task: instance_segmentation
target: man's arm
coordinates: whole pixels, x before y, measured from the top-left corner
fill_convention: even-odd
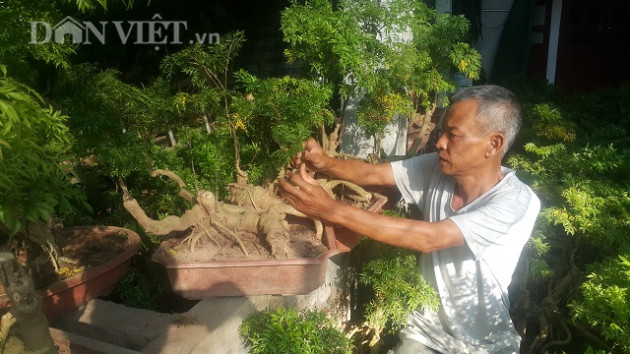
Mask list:
[[[392,217],[371,213],[336,201],[337,206],[331,210],[325,220],[334,224],[345,227],[354,232],[381,242],[396,246],[426,253],[455,246],[465,245],[465,239],[457,225],[448,218],[434,223],[420,220]]]
[[[426,253],[432,251],[462,245],[466,242],[460,230],[454,222],[448,219],[433,223],[425,221],[392,217],[371,213],[334,200],[313,180],[307,175],[304,167],[302,167],[299,175],[295,174],[290,177],[292,184],[284,180],[279,180],[282,197],[296,209],[308,215],[346,228],[354,232],[381,242]]]

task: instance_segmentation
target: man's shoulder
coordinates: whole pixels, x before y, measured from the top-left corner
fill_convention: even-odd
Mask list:
[[[505,176],[504,179],[497,189],[495,195],[498,199],[502,199],[509,202],[515,202],[523,205],[527,205],[535,209],[540,209],[540,200],[533,190],[525,183],[518,178],[515,171],[509,169],[508,172]]]
[[[437,152],[432,152],[430,153],[426,153],[412,156],[407,158],[403,160],[400,161],[403,163],[437,163],[438,161]]]
[[[425,154],[417,155],[401,160],[391,162],[392,169],[396,171],[404,171],[408,174],[413,174],[415,175],[419,174],[430,175],[434,174],[439,173],[439,165],[438,161],[437,153],[427,153]]]

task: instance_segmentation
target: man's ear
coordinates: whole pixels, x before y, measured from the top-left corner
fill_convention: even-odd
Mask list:
[[[502,153],[504,144],[504,138],[503,134],[496,132],[494,134],[493,132],[489,138],[488,145],[488,147],[486,151],[486,157],[489,157],[498,154],[502,157]]]

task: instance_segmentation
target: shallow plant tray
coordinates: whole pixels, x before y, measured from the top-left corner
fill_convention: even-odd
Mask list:
[[[293,295],[308,294],[322,285],[325,279],[327,264],[330,257],[340,253],[347,252],[352,248],[347,246],[351,241],[338,242],[335,235],[340,231],[349,241],[362,236],[354,236],[346,230],[325,226],[322,243],[329,249],[314,258],[223,261],[217,261],[190,263],[177,262],[173,258],[168,256],[168,251],[156,251],[152,259],[165,267],[173,292],[185,298],[193,300],[215,297],[232,296],[277,295]],[[387,201],[386,197],[375,194],[372,205],[366,210],[379,214]]]
[[[42,304],[44,313],[50,322],[56,319],[95,298],[109,294],[128,269],[132,258],[138,251],[141,244],[141,240],[138,234],[130,230],[112,226],[95,226],[93,227],[79,227],[67,228],[60,231],[61,235],[99,234],[105,237],[112,235],[123,234],[127,235],[127,248],[121,253],[102,264],[79,273],[71,277],[54,283],[44,290],[39,292],[42,297]],[[10,300],[6,294],[1,294],[0,299],[0,313],[5,313],[10,307]]]

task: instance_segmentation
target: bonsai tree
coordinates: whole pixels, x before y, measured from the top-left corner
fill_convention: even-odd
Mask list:
[[[336,123],[325,143],[328,154],[335,154],[341,138],[340,134],[351,98],[359,96],[358,121],[374,139],[374,152],[380,156],[380,138],[387,124],[397,114],[409,117],[411,123],[419,124],[422,128],[421,137],[427,131],[432,114],[438,106],[447,104],[445,94],[454,91],[457,87],[454,74],[461,74],[470,79],[477,79],[480,71],[480,55],[465,42],[468,31],[468,22],[465,18],[448,14],[439,14],[420,1],[391,0],[383,4],[369,0],[332,2],[327,0],[316,0],[302,4],[296,1],[282,13],[282,30],[289,47],[285,52],[288,61],[303,64],[304,75],[327,84],[333,91],[331,106],[335,107]]]
[[[2,148],[0,158],[1,199],[0,204],[0,231],[4,237],[4,246],[17,254],[24,241],[34,242],[46,251],[56,270],[59,251],[50,227],[54,222],[54,214],[68,212],[73,209],[72,202],[83,201],[80,191],[71,184],[72,173],[69,154],[73,139],[64,123],[68,117],[49,107],[43,107],[43,99],[30,88],[6,76],[6,71],[3,67],[0,79],[0,144]]]
[[[0,20],[4,25],[0,40],[0,241],[3,251],[0,256],[2,271],[1,282],[12,302],[11,313],[2,317],[2,350],[30,351],[45,353],[57,353],[48,331],[48,324],[41,310],[41,301],[30,273],[49,266],[58,271],[58,259],[61,255],[53,231],[58,225],[57,216],[63,216],[77,208],[90,208],[76,182],[73,170],[71,149],[75,140],[66,125],[68,117],[53,107],[33,88],[38,75],[37,67],[48,66],[63,70],[71,68],[70,57],[77,49],[71,42],[59,43],[52,41],[38,45],[29,44],[33,39],[28,21],[35,20],[57,23],[63,16],[56,3],[47,1],[32,1],[25,5],[22,1],[10,0],[4,2],[0,14]],[[82,12],[107,6],[107,0],[63,0],[74,5]],[[17,337],[8,328],[17,321]]]
[[[472,80],[478,78],[480,70],[480,55],[466,43],[469,22],[462,17],[438,13],[420,1],[343,1],[335,2],[320,0],[302,3],[295,1],[282,14],[282,30],[289,47],[285,52],[289,62],[301,63],[305,76],[327,84],[334,92],[330,105],[335,109],[336,125],[323,133],[327,153],[334,156],[340,143],[342,128],[346,121],[350,100],[358,97],[357,119],[374,140],[373,157],[381,158],[380,139],[387,125],[397,114],[408,117],[410,125],[421,126],[421,138],[428,129],[432,116],[438,105],[447,105],[446,94],[456,89],[455,73]],[[399,330],[406,316],[419,306],[435,306],[434,297],[415,272],[406,271],[408,266],[414,264],[415,256],[393,251],[392,254],[363,265],[360,281],[374,290],[374,295],[365,310],[365,322],[353,331],[362,349],[377,352],[382,344],[381,334]],[[421,141],[420,137],[408,150],[410,154],[415,154]]]
[[[286,214],[305,217],[274,195],[272,180],[283,173],[286,163],[316,127],[331,121],[332,116],[326,105],[330,98],[331,90],[315,82],[287,77],[261,80],[242,70],[232,74],[231,64],[245,38],[241,31],[223,37],[221,43],[211,46],[195,44],[163,59],[162,70],[168,79],[191,83],[185,89],[172,92],[165,80],[158,79],[152,85],[140,88],[121,82],[113,70],[99,72],[87,67],[78,67],[67,75],[65,92],[72,93],[62,101],[72,116],[69,125],[77,137],[77,154],[95,163],[100,170],[116,181],[124,195],[124,206],[146,231],[156,235],[167,235],[174,231],[190,230],[184,242],[192,252],[201,240],[218,243],[225,242],[237,244],[247,257],[248,252],[239,236],[239,231],[265,234],[268,248],[274,256],[287,253],[282,243],[288,241]],[[173,181],[178,191],[181,209],[171,208],[157,218],[153,206],[146,212],[132,194],[135,188],[146,191],[147,184],[129,185],[148,172],[153,177],[163,176]],[[166,148],[159,147],[155,140],[157,135],[176,125],[179,144]],[[355,186],[348,186],[365,202],[372,197]],[[324,229],[319,221],[314,221],[317,240]],[[330,191],[343,182],[326,182],[326,186]],[[255,185],[250,182],[250,173],[255,179]],[[219,181],[212,181],[212,177],[220,175]],[[229,193],[230,203],[224,202]]]

